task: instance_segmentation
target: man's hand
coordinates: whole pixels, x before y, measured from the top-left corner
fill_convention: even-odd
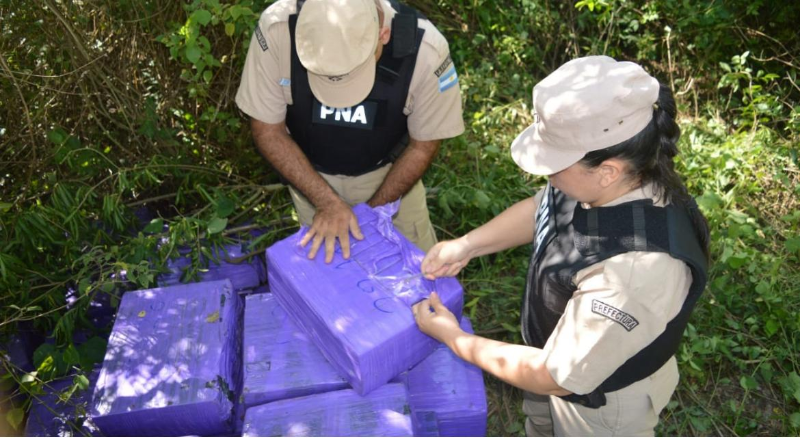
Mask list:
[[[326,251],[326,263],[330,263],[333,258],[336,239],[339,239],[344,258],[350,258],[349,232],[359,240],[363,238],[356,219],[350,208],[334,191],[312,166],[300,148],[288,134],[284,122],[276,124],[268,124],[252,119],[251,126],[255,142],[260,152],[273,166],[281,174],[315,206],[316,213],[309,231],[300,242],[303,247],[313,238],[313,244],[308,256],[313,259],[324,242]]]
[[[421,266],[421,270],[427,279],[433,280],[439,277],[451,277],[456,275],[470,261],[469,246],[465,236],[458,239],[440,242],[430,249],[423,260]]]
[[[301,240],[300,245],[305,246],[313,237],[313,243],[307,258],[313,259],[324,242],[325,246],[325,263],[330,263],[333,258],[337,238],[342,249],[342,254],[345,259],[350,259],[350,233],[358,240],[363,239],[357,220],[350,207],[343,201],[337,197],[332,203],[326,204],[317,208],[311,227]]]
[[[412,308],[412,312],[419,327],[422,332],[444,343],[462,332],[458,321],[453,313],[449,311],[441,301],[437,293],[433,291],[429,298],[415,304]]]

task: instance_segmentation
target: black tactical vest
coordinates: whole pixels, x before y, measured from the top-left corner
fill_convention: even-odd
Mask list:
[[[296,51],[295,31],[298,14],[289,17],[292,59],[291,64],[291,89],[293,104],[287,107],[286,123],[292,137],[302,150],[316,170],[327,174],[362,175],[392,162],[397,158],[408,143],[407,117],[403,112],[424,31],[417,24],[417,18],[422,16],[412,8],[392,2],[397,14],[393,17],[390,41],[385,45],[377,66],[376,79],[372,90],[364,101],[352,107],[338,109],[325,106],[314,97],[308,82],[307,71],[300,61]],[[298,1],[297,12],[302,8],[302,1]]]
[[[542,348],[553,331],[577,287],[572,281],[579,270],[619,254],[632,251],[663,252],[686,263],[690,268],[693,278],[688,296],[677,316],[667,324],[665,331],[650,344],[622,365],[594,391],[586,395],[568,395],[563,399],[596,409],[606,404],[605,393],[619,390],[652,374],[662,367],[676,351],[692,310],[705,286],[707,278],[707,262],[686,209],[669,205],[665,207],[654,206],[652,200],[638,200],[614,206],[585,209],[576,201],[548,184],[536,215],[536,229],[521,317],[523,339],[530,346]],[[635,330],[634,322],[620,321],[628,330]]]

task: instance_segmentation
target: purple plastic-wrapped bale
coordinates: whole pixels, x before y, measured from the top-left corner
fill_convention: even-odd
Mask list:
[[[363,395],[375,389],[428,356],[439,343],[418,330],[410,309],[411,305],[437,291],[445,305],[460,318],[463,301],[463,289],[453,277],[429,281],[420,275],[419,268],[424,254],[395,230],[391,222],[391,206],[372,209],[362,203],[353,208],[365,239],[361,241],[351,240],[351,258],[345,261],[338,248],[331,264],[324,263],[324,251],[320,251],[314,261],[307,258],[309,247],[301,248],[298,243],[305,229],[275,244],[267,250],[268,279],[271,290],[294,322],[307,334],[330,362],[358,393]]]
[[[42,341],[37,338],[34,342],[29,334],[18,332],[18,333],[10,335],[6,341],[0,341],[0,376],[13,371],[15,375],[21,376],[28,372],[35,370],[32,360],[33,352]]]
[[[237,330],[241,316],[241,303],[230,282],[225,280],[127,292],[123,296],[94,393],[90,414],[104,435],[123,436],[158,436],[211,435],[230,431],[232,424],[233,393],[238,387],[240,360]]]
[[[251,289],[258,286],[266,280],[266,272],[262,256],[254,256],[248,261],[243,261],[236,263],[230,263],[225,260],[239,258],[247,255],[242,244],[232,244],[215,249],[213,253],[218,262],[212,260],[208,262],[208,268],[199,273],[200,281],[209,281],[229,279],[236,290]],[[167,266],[169,273],[160,275],[157,283],[161,286],[180,285],[184,270],[191,265],[191,259],[185,255],[168,261]]]
[[[272,401],[337,390],[346,389],[349,385],[324,358],[319,350],[300,329],[293,324],[271,293],[248,295],[245,304],[244,335],[244,363],[242,400],[247,408]]]
[[[408,372],[406,380],[415,432],[417,436],[429,436],[428,432],[432,430],[429,425],[432,418],[438,427],[438,436],[486,436],[487,406],[483,377],[481,369],[462,360],[443,344],[436,351]],[[465,332],[473,333],[469,320],[464,316],[461,320],[461,327]]]
[[[66,378],[46,384],[44,388],[45,394],[35,399],[29,412],[25,430],[25,436],[30,437],[88,436],[97,435],[97,429],[87,415],[87,406],[91,397],[91,393],[98,376],[98,370],[88,375],[89,387],[84,390],[76,389],[66,403],[59,400],[59,395],[73,385],[76,380],[72,377]]]
[[[403,385],[398,383],[385,385],[365,396],[361,396],[350,389],[273,402],[248,409],[246,413],[243,436],[263,436],[318,437],[322,436],[345,437],[371,436],[375,437],[412,436],[413,432],[407,402],[406,390]]]

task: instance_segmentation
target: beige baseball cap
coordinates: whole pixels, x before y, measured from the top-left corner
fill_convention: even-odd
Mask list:
[[[378,12],[374,0],[307,0],[303,5],[298,17],[296,28],[296,48],[299,59],[308,72],[309,85],[314,95],[322,103],[331,107],[350,107],[364,100],[369,94],[374,84],[376,69],[375,52],[378,44],[379,24]]]
[[[537,175],[552,175],[578,162],[589,152],[606,148],[628,140],[645,128],[653,116],[653,106],[658,99],[659,82],[637,64],[630,62],[619,62],[607,56],[589,56],[572,60],[564,64],[536,85],[533,90],[534,123],[517,136],[511,147],[512,158],[524,171]]]

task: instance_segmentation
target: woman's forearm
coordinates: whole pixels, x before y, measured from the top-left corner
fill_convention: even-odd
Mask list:
[[[534,197],[530,197],[513,205],[487,223],[470,232],[462,238],[468,246],[471,258],[494,253],[521,245],[531,243],[533,239],[535,224],[534,218],[537,207]]]
[[[477,366],[509,384],[527,391],[542,395],[551,395],[562,396],[572,393],[560,387],[553,379],[545,365],[545,356],[543,351],[536,348],[502,342],[481,337],[458,330],[445,334],[440,335],[441,340],[459,357]]]

